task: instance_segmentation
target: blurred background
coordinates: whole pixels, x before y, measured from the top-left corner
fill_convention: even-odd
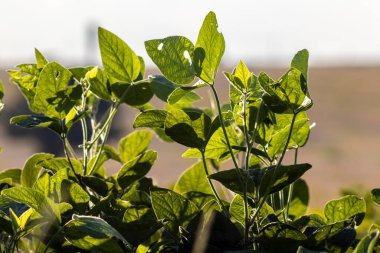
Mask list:
[[[294,54],[305,47],[310,53],[309,88],[315,105],[308,113],[311,122],[316,122],[308,143],[299,153],[299,162],[310,162],[314,167],[304,175],[310,187],[311,207],[321,207],[329,199],[339,197],[341,190],[351,187],[363,192],[375,187],[380,187],[380,125],[378,100],[380,95],[380,31],[377,27],[380,22],[380,2],[376,0],[358,1],[350,0],[228,1],[207,1],[203,0],[183,1],[132,1],[68,0],[54,1],[48,0],[20,1],[2,0],[0,16],[0,77],[5,87],[5,108],[0,117],[0,145],[3,149],[0,159],[0,169],[17,167],[22,168],[25,160],[35,152],[49,152],[62,155],[59,139],[47,130],[25,130],[9,125],[9,117],[28,113],[27,105],[14,85],[9,83],[9,77],[5,70],[14,68],[17,64],[34,62],[34,48],[38,48],[50,61],[58,61],[66,66],[101,65],[97,39],[97,27],[101,26],[116,34],[129,44],[132,49],[146,60],[148,74],[159,74],[145,52],[144,41],[174,35],[184,35],[194,42],[204,18],[210,10],[215,11],[226,42],[226,49],[220,70],[231,71],[241,58],[256,75],[263,70],[277,79],[287,69]],[[156,183],[163,185],[172,183],[194,161],[180,158],[184,148],[175,144],[167,144],[155,140],[151,148],[159,150],[159,158],[151,173]],[[131,123],[136,112],[123,107],[113,128],[114,134],[110,140],[111,145],[117,146],[117,139],[132,131]],[[227,101],[228,82],[219,74],[216,86],[224,101]],[[110,173],[119,169],[112,164],[109,169]],[[207,103],[209,94],[205,93],[204,97]]]

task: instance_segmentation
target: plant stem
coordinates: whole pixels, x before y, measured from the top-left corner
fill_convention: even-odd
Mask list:
[[[249,221],[248,200],[247,196],[248,178],[249,177],[248,172],[249,167],[250,149],[251,151],[250,138],[248,133],[247,124],[247,112],[246,114],[247,97],[245,93],[243,95],[243,129],[245,137],[246,147],[244,166],[245,172],[243,180],[243,189],[244,211],[244,215],[245,213],[244,220],[244,244],[246,248],[248,245]]]
[[[82,182],[79,175],[76,172],[73,165],[70,157],[69,154],[67,146],[67,139],[66,135],[62,135],[64,136],[61,136],[62,142],[63,142],[64,152],[69,163],[71,169],[74,175],[78,181],[81,186],[85,189],[85,187]]]
[[[226,141],[232,160],[236,169],[237,169],[238,171],[239,167],[234,154],[231,146],[229,140],[225,126],[222,115],[220,103],[218,95],[214,87],[214,85],[209,85],[209,88],[210,86],[212,90],[217,104],[218,113],[221,125]]]
[[[95,161],[91,167],[91,168],[88,175],[91,175],[95,169],[97,164],[98,163],[100,159],[101,153],[103,151],[105,144],[105,143],[108,138],[109,133],[111,128],[111,124],[109,124],[106,130],[105,135],[102,142],[100,149],[97,155],[96,154],[96,158]]]
[[[223,203],[218,194],[214,186],[209,177],[209,174],[206,160],[205,155],[203,150],[201,150],[202,158],[203,165],[208,182],[219,205],[223,212],[225,213],[226,217],[230,218],[230,215],[228,211],[223,204]]]
[[[289,189],[287,203],[285,215],[286,217],[286,221],[288,221],[289,215],[290,203],[293,197],[294,185],[294,183],[292,183],[291,185],[290,183]],[[298,155],[298,148],[297,146],[295,150],[294,165],[298,164],[297,163]]]
[[[270,182],[268,185],[268,187],[265,192],[263,197],[256,210],[253,216],[254,219],[257,215],[258,215],[259,211],[262,207],[266,200],[269,194],[272,184],[273,184],[276,177],[277,173],[278,170],[281,165],[282,161],[284,157],[291,138],[292,133],[297,113],[293,113],[292,121],[291,123],[289,132],[288,137],[280,158],[279,162],[277,163],[273,173],[271,177]]]

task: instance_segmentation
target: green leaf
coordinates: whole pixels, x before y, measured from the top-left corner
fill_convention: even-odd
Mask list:
[[[203,83],[197,83],[191,86],[182,86],[175,89],[169,96],[167,102],[171,105],[173,105],[179,101],[186,96],[189,97],[190,95],[194,97],[195,98],[190,101],[195,102],[196,102],[196,99],[200,100],[201,98],[199,95],[191,91],[207,86]]]
[[[70,176],[75,177],[74,173],[73,173],[71,165],[73,166],[75,174],[81,175],[83,174],[83,170],[81,162],[72,158],[70,159],[71,163],[71,164],[69,162],[67,158],[51,158],[53,159],[46,160],[41,163],[42,166],[46,169],[50,170],[54,172],[58,172],[60,170],[64,168],[67,168],[69,172]]]
[[[85,76],[85,77],[88,81],[90,84],[90,91],[97,96],[102,99],[107,101],[111,100],[112,96],[110,83],[107,75],[105,72],[97,67],[94,67],[94,68],[87,72]]]
[[[32,188],[35,190],[40,192],[44,194],[44,196],[48,197],[50,193],[50,178],[49,174],[45,172],[45,173],[42,174],[35,183]]]
[[[353,195],[348,195],[336,200],[332,200],[327,203],[324,209],[324,213],[326,218],[329,223],[337,222],[353,218],[355,217],[356,225],[360,225],[364,218],[366,211],[366,204],[364,199]]]
[[[146,80],[142,80],[132,84],[121,82],[115,83],[111,85],[111,89],[116,99],[131,106],[138,107],[143,105],[150,101],[153,96],[153,92],[150,87],[150,82]]]
[[[201,192],[207,194],[213,194],[212,190],[208,182],[204,167],[202,162],[199,162],[186,169],[178,179],[173,189],[176,192],[182,194],[193,191]]]
[[[158,67],[163,74],[171,81],[178,84],[187,84],[193,81],[195,73],[191,60],[193,57],[194,50],[194,46],[190,40],[184,37],[180,36],[173,36],[162,39],[150,40],[145,42],[145,47],[147,52],[149,56],[152,60]]]
[[[268,154],[271,158],[282,152],[286,143],[289,133],[292,119],[293,115],[291,114],[277,114],[277,123],[274,127],[272,135],[272,139],[268,142]],[[309,120],[305,112],[301,112],[296,115],[296,119],[293,126],[291,138],[289,144],[287,148],[301,147],[305,145],[309,137],[310,131]]]
[[[245,224],[245,217],[244,200],[242,196],[238,194],[237,194],[233,199],[230,205],[230,207],[229,211],[231,215],[234,218],[241,224],[244,226]],[[250,206],[248,206],[248,210],[249,214],[251,214],[253,210]]]
[[[37,212],[43,216],[50,219],[56,219],[60,224],[61,220],[60,212],[58,206],[43,194],[33,189],[25,187],[13,187],[13,188],[2,190],[1,194],[17,202],[25,204],[33,208]]]
[[[120,185],[122,188],[126,188],[132,184],[134,182],[145,176],[149,171],[153,165],[157,157],[157,152],[156,152],[152,150],[149,150],[144,153],[125,163],[117,175],[117,180]]]
[[[149,76],[148,78],[150,82],[150,86],[154,94],[160,99],[165,102],[167,102],[169,95],[176,89],[176,85],[174,84],[163,76],[161,75],[152,75],[154,76]]]
[[[72,220],[65,224],[64,231],[64,235],[67,240],[73,245],[81,249],[99,252],[110,253],[121,253],[125,252],[115,239],[121,240],[125,243],[127,243],[123,236],[114,228],[105,221],[99,217],[87,216],[80,216],[74,214]]]
[[[196,71],[197,76],[209,84],[213,84],[220,62],[225,50],[225,41],[222,33],[218,31],[218,25],[215,13],[213,12],[209,12],[205,19],[199,32],[197,41],[195,46],[194,57],[194,67]]]
[[[264,249],[270,252],[285,252],[283,253],[292,252],[296,252],[299,246],[306,242],[307,238],[302,232],[291,226],[287,224],[280,223],[279,221],[275,223],[271,223],[264,227],[256,237],[257,240]]]
[[[308,109],[312,106],[312,101],[308,96],[307,85],[306,80],[301,71],[295,68],[292,68],[286,72],[278,81],[274,82],[264,73],[260,73],[259,78],[259,82],[262,88],[263,88],[267,95],[263,97],[264,100],[269,107],[277,113],[283,113],[285,112],[296,113],[300,111]]]
[[[375,246],[378,239],[379,234],[379,230],[377,229],[374,230],[369,233],[369,234],[362,238],[358,244],[353,252],[354,253],[368,253],[375,252],[374,249]]]
[[[315,243],[313,244],[324,246],[325,243],[327,239],[329,239],[338,234],[342,231],[348,226],[352,225],[352,220],[343,220],[345,221],[341,221],[326,225],[320,227],[312,233],[309,240],[313,241]]]
[[[204,146],[211,123],[211,119],[205,113],[191,112],[186,112],[182,110],[173,109],[167,114],[165,122],[165,132],[170,138],[179,143],[185,146],[190,147],[201,149]]]
[[[27,101],[28,103],[29,108],[34,112],[38,112],[38,110],[35,106],[34,103],[34,99],[36,90],[35,86],[36,87],[41,70],[41,69],[37,67],[37,64],[22,64],[17,66],[20,70],[12,70],[8,71],[11,77],[11,81],[15,83]]]
[[[69,68],[69,70],[72,74],[74,78],[77,82],[79,82],[83,81],[81,80],[86,78],[86,74],[95,67],[93,66],[89,66],[85,67],[77,67]]]
[[[71,85],[73,82],[73,77],[70,71],[62,66],[55,62],[51,62],[46,65],[41,72],[36,88],[36,91],[34,101],[34,106],[42,113],[51,118],[63,119],[65,117],[81,96],[82,88],[77,85]]]
[[[256,82],[256,78],[249,70],[243,61],[240,60],[239,63],[232,73],[224,72],[225,77],[226,77],[233,86],[242,93],[247,93],[252,86],[253,86],[253,82]]]
[[[168,221],[167,226],[168,230],[174,234],[172,235],[177,235],[179,231],[179,226],[186,228],[190,222],[199,212],[199,211],[195,204],[185,198],[181,195],[172,191],[164,189],[155,189],[151,190],[152,206],[156,215],[157,219],[161,220],[162,219]]]
[[[214,195],[212,194],[207,194],[202,192],[194,191],[189,191],[184,194],[186,198],[192,202],[200,209],[204,209],[205,205],[210,204],[210,202],[215,203],[213,204],[216,208],[216,210],[220,210],[221,212],[219,204],[215,201],[217,201]]]
[[[36,60],[37,68],[42,69],[47,63],[48,65],[48,61],[47,60],[40,51],[36,48],[35,49],[35,56]]]
[[[120,156],[123,161],[127,162],[133,159],[137,156],[144,152],[148,147],[150,143],[153,136],[151,132],[148,130],[136,130],[123,138],[120,140],[119,145]]]
[[[240,173],[237,169],[229,169],[231,170],[226,170],[220,171],[210,175],[209,178],[215,180],[219,182],[227,188],[234,192],[242,195],[243,193],[243,181],[239,179],[243,173],[243,170],[240,169]],[[252,178],[248,179],[247,191],[247,195],[253,198],[255,197],[254,192],[255,194],[255,186],[253,181]]]
[[[98,177],[92,176],[85,176],[81,178],[83,179],[82,180],[86,186],[87,186],[93,190],[98,194],[105,197],[106,196],[107,196],[113,186],[113,184],[109,182],[108,182],[104,179]]]
[[[140,61],[138,57],[131,49],[126,43],[117,36],[111,32],[103,28],[99,27],[98,32],[99,45],[101,54],[102,62],[105,69],[108,75],[118,81],[124,81],[129,83],[135,80],[139,76],[140,72]]]
[[[39,173],[42,168],[41,165],[42,162],[52,159],[55,155],[44,153],[37,153],[30,157],[26,162],[21,173],[20,180],[22,186],[28,187],[32,187],[38,178]]]
[[[7,169],[0,172],[0,180],[7,179],[5,178],[10,178],[12,180],[12,184],[20,184],[20,179],[22,171],[22,170],[17,168],[13,168],[11,169]]]
[[[71,204],[75,209],[81,211],[79,212],[84,212],[90,200],[90,197],[86,192],[79,184],[72,181],[71,180],[63,179],[61,185],[61,194],[62,202],[66,202]]]
[[[371,192],[371,197],[374,202],[379,205],[380,205],[380,188],[375,188],[377,189],[372,189]]]
[[[276,165],[270,166],[266,168],[263,176],[261,180],[260,187],[259,191],[261,196],[263,196],[267,188],[271,187],[269,193],[273,193],[281,190],[285,187],[296,181],[298,179],[308,170],[311,168],[311,164],[303,163],[305,164],[287,165],[281,165],[278,169],[276,174],[274,175]],[[275,178],[273,185],[269,185],[269,184],[273,175]]]
[[[66,128],[61,126],[61,121],[59,120],[44,116],[32,115],[21,115],[10,118],[10,123],[21,127],[28,128],[48,128],[50,129],[59,135],[62,133],[66,133],[67,129]]]
[[[146,127],[155,128],[153,127],[163,128],[165,123],[166,117],[168,112],[164,110],[149,110],[142,112],[137,115],[135,121],[134,119],[133,127],[136,128],[142,127]]]
[[[307,49],[303,49],[303,50],[298,51],[296,55],[293,58],[291,63],[291,67],[298,69],[302,74],[305,78],[307,81],[308,71],[308,63],[309,53]]]

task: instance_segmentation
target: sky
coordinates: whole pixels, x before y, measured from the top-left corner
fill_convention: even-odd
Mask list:
[[[23,62],[33,61],[34,48],[37,48],[45,54],[50,61],[57,61],[69,64],[100,63],[99,51],[97,47],[97,27],[101,26],[118,35],[139,55],[144,57],[148,65],[152,64],[144,50],[144,40],[163,38],[172,35],[184,35],[195,43],[200,26],[209,11],[215,11],[219,24],[219,30],[223,32],[226,42],[226,48],[223,63],[235,65],[240,59],[252,64],[280,66],[287,65],[295,53],[300,49],[307,48],[310,53],[310,62],[312,66],[340,65],[351,66],[374,65],[380,64],[380,16],[378,12],[380,8],[380,1],[376,0],[300,0],[278,1],[269,0],[263,1],[249,0],[219,1],[203,0],[181,1],[168,0],[154,1],[140,0],[136,1],[102,0],[18,0],[1,0],[0,25],[0,68],[14,65]]]

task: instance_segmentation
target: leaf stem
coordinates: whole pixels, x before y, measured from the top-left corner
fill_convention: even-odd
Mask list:
[[[269,194],[272,184],[273,184],[276,177],[276,175],[285,155],[286,151],[290,141],[294,125],[297,114],[298,113],[293,113],[293,115],[292,119],[288,136],[286,143],[284,146],[279,162],[277,163],[273,173],[271,177],[270,182],[268,185],[268,187],[265,192],[263,197],[258,206],[253,216],[254,219],[258,214],[260,210],[265,202]]]
[[[201,150],[202,158],[203,165],[208,182],[219,205],[222,210],[225,214],[226,217],[230,218],[230,215],[228,211],[225,206],[224,206],[222,201],[219,196],[211,180],[209,177],[208,167],[207,166],[207,162],[205,157],[204,150]]]
[[[288,221],[289,215],[290,203],[293,197],[294,185],[294,183],[292,183],[291,185],[290,183],[289,189],[287,203],[285,215],[286,219],[286,221]],[[298,164],[297,163],[298,155],[298,147],[296,147],[295,152],[294,161],[294,165]]]

